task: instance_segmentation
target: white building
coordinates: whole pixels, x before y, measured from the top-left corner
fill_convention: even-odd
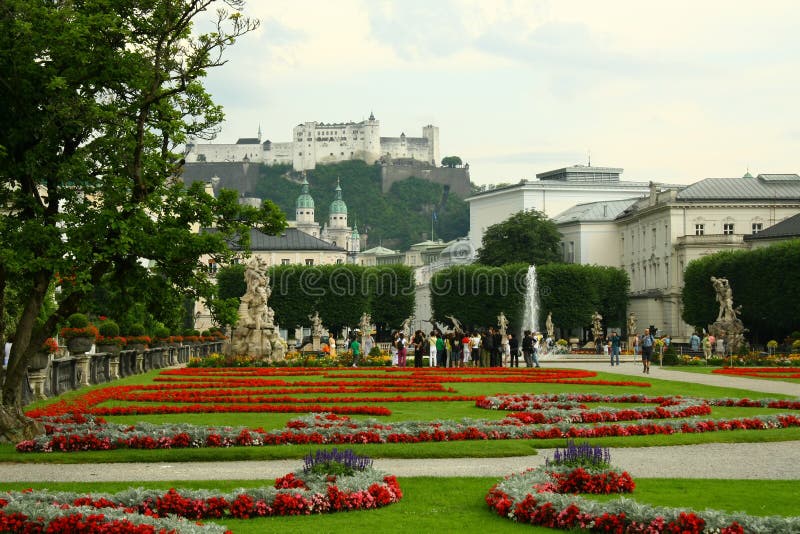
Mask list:
[[[690,261],[720,251],[746,248],[755,240],[745,239],[800,213],[800,175],[763,175],[754,178],[749,173],[741,178],[709,178],[681,188],[671,187],[661,190],[654,183],[647,198],[636,199],[614,219],[615,233],[604,218],[596,216],[605,203],[609,214],[615,209],[609,203],[599,202],[576,207],[560,215],[557,220],[567,251],[569,242],[576,243],[573,262],[621,267],[627,272],[631,280],[629,309],[639,317],[640,329],[647,325],[655,325],[662,334],[670,334],[676,341],[687,341],[693,328],[681,320],[683,272]],[[591,246],[584,245],[591,240]]]
[[[502,222],[517,212],[534,209],[552,217],[578,204],[601,200],[620,200],[644,196],[649,192],[648,184],[641,182],[625,182],[618,180],[623,169],[585,166],[574,166],[538,174],[535,181],[522,180],[519,184],[484,191],[466,199],[470,206],[470,224],[469,237],[471,246],[476,250],[481,246],[484,233],[489,226]]]
[[[257,138],[241,138],[234,144],[193,143],[187,144],[186,162],[244,162],[274,164],[291,164],[296,171],[315,169],[316,165],[351,160],[362,160],[371,164],[384,157],[391,159],[413,159],[436,166],[439,161],[439,128],[430,124],[422,128],[422,137],[408,137],[403,133],[398,137],[380,137],[380,123],[371,113],[368,119],[360,122],[333,123],[309,122],[301,123],[293,129],[291,141],[285,142],[262,141],[260,127]]]

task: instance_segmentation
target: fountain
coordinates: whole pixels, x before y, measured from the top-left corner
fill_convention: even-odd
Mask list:
[[[536,270],[535,265],[530,265],[528,269],[526,281],[526,292],[523,307],[524,305],[523,316],[522,331],[529,330],[535,333],[538,329],[538,313],[539,309]],[[522,334],[519,338],[522,339]]]

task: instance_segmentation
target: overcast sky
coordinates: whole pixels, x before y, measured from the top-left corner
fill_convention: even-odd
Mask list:
[[[381,136],[421,136],[421,127],[430,123],[440,127],[441,156],[457,155],[470,164],[472,181],[480,184],[517,181],[547,170],[586,162],[590,151],[592,165],[623,167],[625,180],[690,183],[703,178],[763,173],[800,172],[800,1],[630,1],[440,0],[358,1],[249,0],[246,12],[262,21],[260,30],[241,39],[227,52],[228,64],[209,72],[207,86],[228,117],[216,142],[229,143],[240,137],[255,137],[260,123],[264,140],[290,141],[293,126],[306,121],[335,122],[360,121],[373,112],[381,125]]]

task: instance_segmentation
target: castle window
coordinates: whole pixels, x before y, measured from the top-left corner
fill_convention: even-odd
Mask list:
[[[700,236],[704,235],[704,224],[695,224],[695,234],[696,236]]]

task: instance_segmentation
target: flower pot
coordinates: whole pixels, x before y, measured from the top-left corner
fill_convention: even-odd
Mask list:
[[[118,354],[121,350],[120,346],[116,344],[96,344],[96,353],[108,353],[114,355]]]
[[[71,354],[83,354],[90,350],[95,341],[95,337],[83,336],[70,337],[72,338],[67,339],[67,345],[68,349]]]
[[[31,358],[28,364],[28,368],[32,370],[38,370],[46,368],[50,360],[50,354],[47,352],[41,351],[43,352],[36,352]]]
[[[131,350],[135,350],[139,353],[140,353],[147,349],[147,345],[143,343],[130,343],[127,345],[127,349]]]

